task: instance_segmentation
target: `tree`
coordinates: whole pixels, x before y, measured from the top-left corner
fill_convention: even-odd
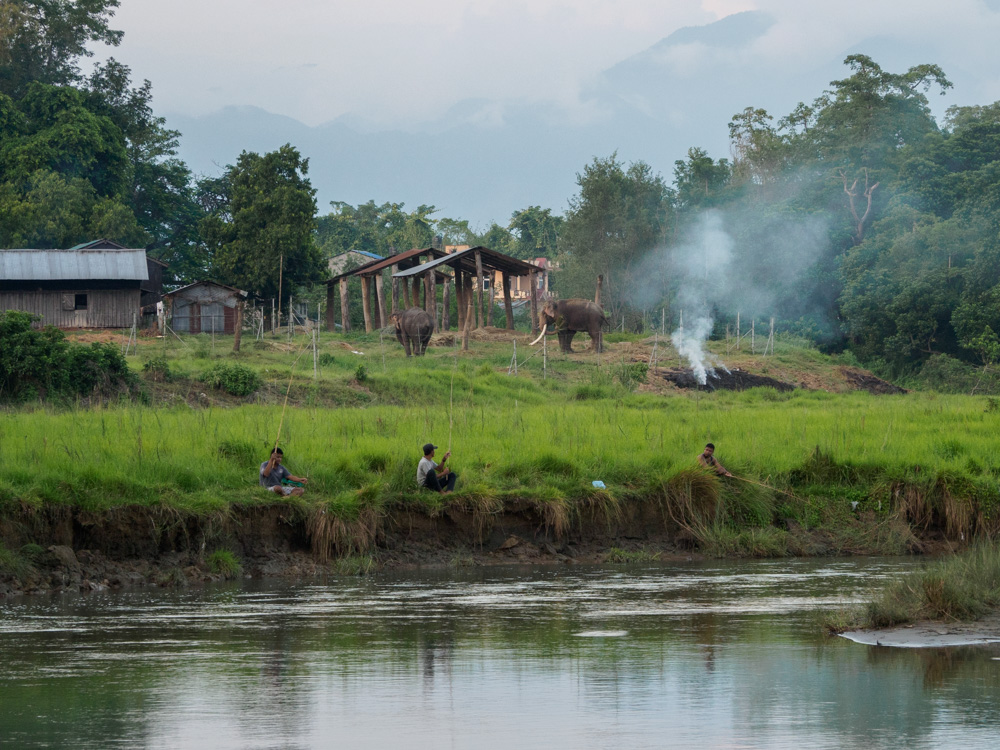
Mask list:
[[[515,257],[524,260],[532,260],[537,257],[553,258],[557,249],[558,235],[563,218],[551,215],[551,209],[543,209],[539,206],[531,206],[527,208],[513,213],[508,227],[512,240],[508,252]]]
[[[687,161],[679,160],[675,162],[674,176],[676,205],[682,209],[690,209],[714,205],[722,197],[722,192],[729,182],[732,169],[727,159],[714,160],[701,148],[690,148],[687,153]]]
[[[31,82],[59,85],[74,84],[80,80],[78,59],[94,55],[88,45],[95,42],[116,46],[120,43],[124,32],[110,29],[109,24],[120,0],[4,0],[0,5],[0,91],[16,99],[23,95]]]
[[[563,260],[562,291],[566,296],[593,297],[597,275],[604,275],[603,305],[616,316],[631,306],[631,299],[638,286],[645,256],[664,239],[669,220],[670,193],[662,178],[653,172],[649,165],[640,161],[626,166],[614,154],[606,158],[595,158],[577,177],[580,193],[570,200],[570,207],[560,234],[560,256]]]
[[[261,297],[275,297],[279,292],[279,272],[283,278],[283,295],[294,285],[318,280],[322,273],[321,257],[315,242],[315,192],[307,177],[308,163],[290,143],[275,151],[262,155],[243,151],[235,165],[228,168],[228,200],[200,222],[201,234],[212,255],[212,269],[219,281],[253,292]]]

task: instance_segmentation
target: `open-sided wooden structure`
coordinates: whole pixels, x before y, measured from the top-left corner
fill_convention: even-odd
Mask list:
[[[511,276],[529,276],[531,290],[537,291],[537,277],[543,270],[535,265],[484,247],[478,246],[437,257],[422,264],[393,273],[393,279],[399,279],[404,282],[410,278],[425,277],[444,266],[452,267],[454,274],[458,307],[458,330],[482,327],[491,324],[492,301],[485,299],[483,279],[493,279],[498,272],[501,276],[507,329],[513,329],[513,312],[510,288]],[[532,329],[537,331],[537,293],[531,293],[531,311]],[[475,304],[471,304],[474,290]]]
[[[470,327],[475,328],[490,324],[492,305],[484,297],[484,279],[493,279],[496,273],[501,274],[506,314],[506,327],[513,330],[513,314],[510,290],[510,277],[529,276],[532,290],[537,289],[537,275],[544,271],[538,266],[483,247],[473,247],[451,253],[433,247],[414,249],[365,264],[327,280],[327,327],[334,331],[336,323],[336,295],[339,290],[342,331],[350,331],[350,303],[347,280],[355,276],[361,280],[365,330],[369,332],[388,325],[388,314],[412,307],[420,307],[426,310],[443,330],[450,329],[449,315],[452,278],[458,303],[458,325],[460,330],[465,328],[467,314],[471,311]],[[531,296],[532,327],[537,330],[537,293]],[[387,298],[383,274],[386,269],[391,269],[391,297]],[[437,309],[437,285],[443,285],[441,314]],[[451,267],[453,274],[444,273],[444,267]],[[475,306],[471,305],[474,290]]]
[[[417,279],[411,288],[409,282],[401,283],[394,278],[391,284],[391,299],[387,300],[384,286],[383,271],[391,269],[392,274],[421,265],[426,261],[441,257],[446,254],[438,248],[417,248],[380,260],[376,260],[327,280],[327,326],[329,330],[335,330],[336,293],[339,289],[342,330],[346,332],[350,330],[350,302],[348,290],[348,278],[355,276],[361,279],[365,330],[369,332],[387,326],[389,314],[410,307],[422,307],[431,311],[435,300],[435,284],[446,283],[451,279],[439,271],[423,279],[423,302],[420,301],[420,283]]]

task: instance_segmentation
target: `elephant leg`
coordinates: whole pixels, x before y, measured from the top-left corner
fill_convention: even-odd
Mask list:
[[[403,337],[404,348],[405,348],[407,358],[411,357],[411,352],[410,337],[404,334]]]
[[[563,348],[566,353],[572,353],[572,342],[575,335],[575,331],[569,330],[565,332],[564,337],[563,344],[564,344]]]
[[[590,336],[592,340],[592,344],[593,350],[597,353],[601,353],[603,349],[602,331],[598,328],[590,331]]]

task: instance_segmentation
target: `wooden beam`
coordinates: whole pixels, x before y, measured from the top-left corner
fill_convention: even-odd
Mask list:
[[[391,312],[395,313],[399,312],[399,285],[400,279],[392,278],[391,281]],[[394,275],[399,271],[398,264],[391,265],[391,274]]]
[[[366,333],[370,333],[373,331],[371,301],[370,278],[366,276],[361,276],[362,290],[363,311]]]
[[[510,282],[510,276],[505,271],[502,275],[502,281],[506,322],[506,329],[513,330],[514,326],[511,295]]]
[[[329,284],[327,288],[326,326],[329,331],[334,332],[335,330],[335,288],[333,284]]]
[[[472,326],[472,322],[475,317],[473,310],[473,294],[468,285],[469,280],[467,276],[466,283],[466,287],[465,296],[467,301],[462,339],[462,351],[468,351],[469,337]]]
[[[434,268],[425,273],[425,296],[426,310],[435,322],[437,318],[436,299],[436,282]]]
[[[485,323],[485,319],[483,305],[483,270],[481,252],[477,250],[474,252],[477,271],[475,293],[476,291],[476,306],[478,318],[478,327],[484,327]]]
[[[493,319],[495,303],[495,281],[496,273],[491,270],[489,274],[490,282],[489,298],[486,321],[488,327],[493,327]]]
[[[375,284],[379,318],[378,329],[385,328],[388,324],[387,308],[384,287],[384,281],[382,272],[380,270],[375,276]]]
[[[446,278],[444,285],[442,296],[441,330],[450,330],[450,296],[451,280]]]
[[[600,307],[601,305],[602,293],[603,279],[603,275],[598,275],[597,280],[596,290],[595,297],[595,304]]]
[[[537,280],[537,275],[535,271],[529,272],[529,286],[530,302],[531,318],[532,334],[537,333],[539,329],[538,318]]]
[[[351,331],[350,321],[348,281],[346,277],[339,280],[339,286],[341,306],[341,314],[342,332],[347,333]]]

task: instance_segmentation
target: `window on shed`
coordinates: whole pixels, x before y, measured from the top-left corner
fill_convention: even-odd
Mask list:
[[[75,300],[74,309],[79,310],[86,310],[88,306],[88,294],[84,293],[76,293],[75,296]]]

